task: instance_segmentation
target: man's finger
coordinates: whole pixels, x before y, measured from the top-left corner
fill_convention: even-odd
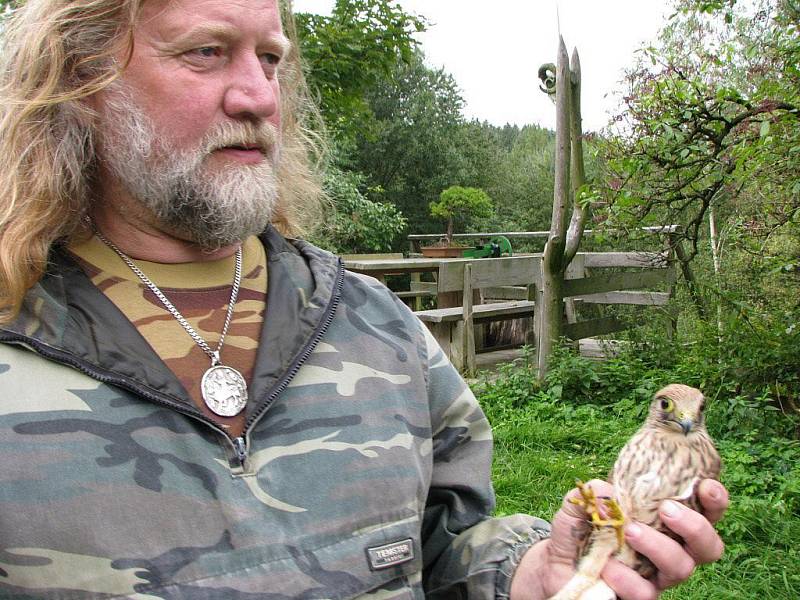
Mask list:
[[[683,539],[686,552],[691,555],[698,564],[713,562],[719,559],[724,551],[724,544],[712,525],[706,517],[677,502],[667,500],[661,504],[659,511],[662,522],[671,530]]]
[[[721,519],[729,504],[729,496],[726,488],[718,481],[711,479],[706,479],[701,481],[698,487],[698,498],[702,506],[705,517],[713,524]]]
[[[694,557],[679,542],[660,532],[648,526],[638,523],[631,523],[625,528],[626,541],[631,547],[650,559],[658,571],[657,584],[660,589],[671,587],[686,580],[693,572],[697,563]],[[701,518],[700,514],[689,511]]]
[[[631,568],[612,558],[606,565],[601,574],[602,578],[616,593],[618,597],[627,600],[653,600],[657,598],[659,594],[658,589],[654,583],[643,578]]]

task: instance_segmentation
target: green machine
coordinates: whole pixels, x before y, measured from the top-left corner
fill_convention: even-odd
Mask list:
[[[490,239],[488,243],[476,245],[475,247],[464,251],[463,256],[466,258],[483,258],[507,256],[513,256],[511,244],[507,237],[503,236],[495,236]]]

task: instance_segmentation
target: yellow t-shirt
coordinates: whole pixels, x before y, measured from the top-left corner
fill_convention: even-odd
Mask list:
[[[206,407],[200,392],[200,382],[204,373],[211,365],[210,358],[152,292],[112,249],[93,236],[87,242],[71,247],[71,251],[92,281],[128,318],[156,353],[177,376],[197,406],[209,417],[215,420],[234,438],[243,431],[245,411],[234,417],[220,417]],[[224,323],[234,278],[235,256],[214,261],[193,263],[164,264],[138,260],[133,261],[163,293],[211,348],[215,351]],[[229,328],[221,353],[221,363],[239,371],[250,386],[266,305],[267,277],[266,253],[261,242],[252,235],[243,245],[242,281]]]

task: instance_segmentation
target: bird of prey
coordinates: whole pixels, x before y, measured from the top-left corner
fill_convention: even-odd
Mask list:
[[[594,526],[583,550],[575,576],[550,600],[611,600],[616,598],[613,591],[600,579],[600,573],[612,554],[646,578],[654,576],[655,568],[651,562],[624,543],[623,530],[625,522],[634,521],[646,524],[672,537],[678,537],[662,524],[658,511],[660,504],[667,499],[676,500],[695,510],[701,510],[696,494],[698,483],[705,478],[719,479],[721,467],[720,457],[705,427],[703,394],[695,388],[679,384],[671,384],[657,392],[652,401],[646,421],[621,450],[609,478],[615,489],[613,499],[596,498],[589,487],[579,483],[582,498],[574,502],[584,506]]]

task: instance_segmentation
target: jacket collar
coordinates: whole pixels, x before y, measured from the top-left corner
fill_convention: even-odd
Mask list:
[[[26,345],[46,357],[78,368],[99,379],[119,385],[190,412],[199,414],[180,383],[128,320],[106,296],[96,288],[82,270],[62,248],[54,248],[46,274],[27,294],[20,313],[14,321],[0,328],[0,342]],[[287,240],[271,226],[259,237],[266,248],[268,265],[268,286],[267,307],[250,394],[255,401],[248,406],[248,415],[262,412],[275,395],[275,388],[285,385],[288,374],[296,369],[326,326],[325,322],[337,302],[342,270],[336,257],[301,240]]]

